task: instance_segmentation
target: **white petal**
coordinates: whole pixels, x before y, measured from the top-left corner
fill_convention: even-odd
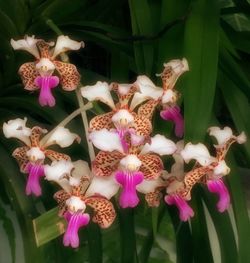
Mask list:
[[[5,137],[8,138],[16,138],[20,140],[26,144],[26,145],[30,146],[30,141],[29,137],[31,134],[31,129],[27,127],[26,126],[27,118],[22,119],[18,118],[17,119],[11,120],[9,120],[6,124],[6,121],[3,125],[3,132]]]
[[[246,142],[247,138],[245,132],[241,132],[241,134],[240,135],[236,137],[237,142],[240,144],[242,144]]]
[[[136,186],[137,191],[142,192],[140,193],[146,194],[152,192],[154,192],[156,188],[164,185],[164,181],[160,178],[158,178],[154,180],[143,180],[143,182]]]
[[[71,172],[74,167],[73,163],[71,161],[61,160],[59,161],[55,161],[50,165],[44,165],[44,169],[45,177],[48,181],[53,181],[60,185],[65,191],[69,192],[71,191],[71,187],[69,183],[69,182],[65,176],[70,176]]]
[[[208,130],[210,136],[214,136],[216,139],[218,143],[218,145],[222,145],[226,143],[229,139],[233,137],[233,134],[231,128],[227,127],[225,127],[222,129],[221,129],[218,127],[210,127]]]
[[[104,151],[108,151],[111,152],[116,150],[120,152],[123,152],[123,148],[121,143],[119,135],[115,132],[109,131],[106,129],[101,129],[103,130],[95,131],[94,131],[89,134],[89,138],[90,140],[94,145],[97,148]]]
[[[97,195],[99,194],[109,199],[113,196],[118,192],[119,186],[114,179],[114,177],[113,176],[105,177],[94,176],[93,180],[92,180],[90,185],[86,192],[86,196],[92,196],[97,194]]]
[[[53,73],[53,72],[55,69],[55,67],[53,63],[47,58],[41,58],[37,64],[36,63],[36,68],[42,76],[43,75],[47,73],[48,74],[49,72],[49,74]]]
[[[134,95],[130,105],[130,109],[134,109],[136,106],[145,101],[149,99],[153,99],[156,100],[162,96],[163,90],[160,88],[155,86],[154,84],[147,76],[143,75],[142,76],[138,76],[136,82],[135,81],[134,85],[138,86],[139,92],[136,92],[135,95]]]
[[[121,95],[126,95],[129,91],[133,84],[118,84],[117,82],[118,88],[118,93]],[[109,86],[112,86],[112,82],[111,85]]]
[[[177,60],[172,60],[167,63],[164,63],[164,67],[170,67],[174,70],[175,74],[179,75],[189,70],[189,68],[187,60],[184,57],[182,60],[176,59]]]
[[[85,86],[81,88],[81,92],[82,96],[90,101],[100,100],[101,101],[109,106],[113,109],[115,109],[115,107],[113,99],[111,95],[109,85],[105,82],[98,81],[95,85],[87,86]]]
[[[40,40],[35,38],[34,36],[31,37],[27,36],[23,39],[19,40],[15,41],[16,40],[11,39],[11,46],[12,46],[14,50],[24,50],[28,52],[34,56],[35,56],[38,60],[40,56],[39,54],[38,47],[37,49],[36,43]]]
[[[210,156],[210,155],[206,146],[200,143],[199,143],[195,145],[189,142],[181,152],[181,155],[187,164],[191,159],[195,159],[200,165],[205,166],[209,165],[211,162],[215,161],[215,158]]]
[[[45,147],[47,147],[54,144],[58,144],[62,148],[70,146],[75,140],[79,142],[80,141],[80,137],[77,134],[73,133],[70,132],[69,129],[65,128],[59,125],[49,138],[45,144]]]
[[[83,183],[85,184],[85,188],[86,187],[88,186],[91,175],[91,172],[88,163],[82,160],[80,160],[73,162],[73,164],[74,168],[69,179],[69,184],[72,186],[78,186],[83,178],[85,179]]]
[[[128,127],[133,123],[134,119],[133,115],[127,110],[126,109],[122,109],[118,111],[112,116],[112,121],[118,130],[120,128],[124,128]]]
[[[151,144],[147,143],[146,143],[142,149],[140,154],[145,154],[151,152],[156,153],[160,155],[167,155],[172,154],[176,151],[177,147],[176,147],[175,143],[161,135],[158,134],[151,138]]]
[[[137,156],[132,154],[130,154],[125,157],[121,159],[120,164],[124,169],[132,172],[135,171],[139,170],[140,167],[142,163],[141,162]]]
[[[34,162],[38,160],[43,160],[45,159],[45,155],[43,151],[40,151],[42,150],[38,147],[31,147],[30,150],[28,150],[26,154],[31,161]]]
[[[170,103],[175,103],[177,99],[177,95],[176,92],[171,89],[167,89],[169,90],[164,91],[164,93],[162,97],[162,102],[163,104]]]
[[[84,47],[84,43],[83,41],[81,42],[75,41],[70,39],[68,36],[60,35],[57,39],[56,45],[55,46],[52,58],[54,58],[60,54],[61,53],[65,52],[69,50],[78,50],[82,47]]]
[[[223,159],[222,162],[221,160],[215,168],[214,167],[213,174],[217,177],[219,177],[224,176],[230,173],[230,168],[227,166],[225,161]]]
[[[66,200],[66,204],[68,208],[71,212],[76,212],[80,210],[82,212],[84,212],[86,208],[85,202],[78,197],[76,196],[71,196],[70,198]]]

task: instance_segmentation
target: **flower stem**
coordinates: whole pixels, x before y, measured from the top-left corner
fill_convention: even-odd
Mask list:
[[[121,263],[125,263],[130,262],[128,263],[133,263],[137,262],[136,239],[134,221],[134,210],[130,208],[125,208],[127,209],[120,209],[119,215],[120,225],[121,248]]]
[[[63,127],[65,126],[73,119],[78,115],[82,112],[80,111],[85,111],[91,109],[92,107],[92,103],[88,102],[90,103],[88,103],[82,108],[80,108],[76,110],[73,112],[62,121],[52,130],[45,136],[42,139],[40,143],[42,144],[40,145],[44,145],[51,136],[59,126]]]
[[[93,161],[95,158],[95,154],[93,144],[89,141],[88,136],[88,123],[86,111],[82,110],[84,111],[81,111],[82,120],[85,132],[86,139],[87,141],[88,148],[90,160]],[[75,90],[78,102],[80,109],[84,109],[84,105],[85,106],[81,95],[80,93],[80,89],[78,88]]]
[[[84,126],[85,134],[87,142],[90,159],[92,162],[95,158],[95,154],[94,149],[92,144],[88,139],[88,123],[86,111],[84,109],[85,106],[82,98],[79,89],[82,85],[80,82],[79,85],[77,89],[75,90],[82,118],[83,126]],[[46,24],[59,36],[64,34],[63,33],[54,22],[50,19],[46,20]],[[62,61],[67,62],[69,62],[69,58],[68,57],[65,53],[61,53],[61,57]]]

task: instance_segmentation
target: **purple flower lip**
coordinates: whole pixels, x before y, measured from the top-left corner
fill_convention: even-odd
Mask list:
[[[180,108],[176,105],[175,106],[169,107],[168,107],[160,112],[160,116],[165,120],[168,120],[174,122],[175,126],[175,135],[178,137],[183,137],[184,131],[184,121],[182,116],[180,112]]]
[[[208,190],[213,193],[215,193],[218,195],[219,199],[217,206],[218,211],[222,213],[228,209],[230,204],[230,196],[227,188],[223,181],[220,179],[216,179],[218,180],[209,180],[207,183]]]
[[[39,182],[41,177],[44,176],[44,168],[42,164],[34,164],[30,162],[29,162],[26,167],[26,170],[29,175],[28,174],[28,178],[26,186],[26,195],[29,195],[33,193],[36,196],[40,196],[41,194],[41,189],[40,182]]]
[[[139,199],[136,192],[136,185],[140,184],[143,181],[144,177],[142,172],[131,172],[119,171],[115,174],[115,178],[118,183],[121,184],[122,188],[122,192],[120,196],[119,202],[121,207],[124,208],[130,207],[132,208],[137,206],[139,202]]]
[[[190,218],[194,216],[194,213],[192,209],[188,204],[187,201],[177,194],[172,194],[174,195],[168,195],[164,197],[165,202],[169,205],[176,205],[179,210],[179,216],[182,221],[186,221],[190,219]]]
[[[72,246],[70,247],[75,248],[79,247],[79,239],[78,232],[80,228],[85,226],[89,223],[90,219],[90,218],[89,214],[85,213],[84,214],[80,211],[73,213],[67,211],[64,216],[64,217],[68,223],[66,231],[63,238],[63,242],[64,246]]]
[[[56,76],[38,76],[35,80],[35,85],[39,87],[40,89],[39,100],[39,104],[42,106],[47,106],[51,107],[55,106],[55,99],[52,94],[51,89],[56,87],[59,83],[59,78]]]

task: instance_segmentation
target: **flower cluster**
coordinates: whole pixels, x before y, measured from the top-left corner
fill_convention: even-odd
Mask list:
[[[67,154],[55,152],[48,147],[57,144],[62,148],[70,146],[74,141],[80,141],[79,135],[70,132],[65,126],[58,126],[48,134],[46,130],[37,126],[30,128],[26,127],[27,118],[11,120],[3,124],[3,131],[6,138],[16,138],[26,144],[14,150],[13,155],[19,164],[21,172],[28,174],[26,189],[26,194],[41,195],[40,177],[55,183],[62,188],[53,195],[59,206],[59,214],[67,221],[67,228],[63,240],[64,245],[75,248],[79,246],[78,230],[89,223],[92,214],[88,209],[93,209],[92,220],[104,228],[109,227],[115,219],[116,213],[110,198],[119,194],[119,205],[122,209],[136,207],[140,202],[138,192],[144,195],[145,200],[149,207],[158,207],[165,192],[164,200],[166,204],[178,206],[181,221],[186,221],[195,214],[188,202],[191,198],[192,188],[197,184],[206,185],[209,191],[218,195],[219,199],[217,206],[219,212],[223,212],[229,207],[230,201],[229,193],[222,178],[231,171],[224,160],[231,143],[244,143],[246,139],[244,132],[235,137],[229,127],[222,129],[215,127],[208,128],[209,134],[216,138],[218,144],[214,145],[216,154],[212,157],[205,145],[188,143],[185,146],[183,141],[175,142],[160,134],[154,134],[152,119],[157,107],[161,107],[160,115],[163,119],[174,123],[176,137],[182,137],[184,133],[184,121],[177,101],[180,95],[175,89],[175,85],[179,77],[189,69],[186,59],[164,62],[164,70],[159,75],[162,81],[162,87],[157,87],[146,75],[138,76],[135,82],[131,84],[108,83],[98,81],[95,85],[80,87],[81,96],[89,101],[99,101],[105,104],[111,109],[107,112],[96,116],[89,121],[87,138],[95,147],[98,151],[91,164],[91,170],[84,160],[72,161]],[[84,43],[71,40],[66,36],[59,36],[55,45],[33,37],[28,37],[17,41],[11,40],[12,48],[26,50],[36,57],[36,61],[22,65],[19,71],[26,89],[31,90],[40,89],[39,104],[52,106],[56,103],[50,90],[59,84],[66,90],[73,90],[79,85],[80,75],[74,65],[55,60],[58,55],[68,50],[78,50]],[[162,156],[175,159],[169,173],[164,165]],[[185,163],[189,163],[192,159],[194,163],[192,170],[185,171]]]

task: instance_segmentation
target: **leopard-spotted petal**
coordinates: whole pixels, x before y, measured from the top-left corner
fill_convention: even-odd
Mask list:
[[[98,223],[101,228],[107,228],[112,224],[115,219],[116,215],[115,210],[112,203],[105,198],[103,197],[97,196],[93,196],[85,199],[85,202],[86,204],[94,209],[94,214],[93,219],[92,217],[93,222]]]
[[[71,156],[65,155],[67,154],[57,152],[53,150],[47,149],[45,150],[44,151],[45,156],[49,158],[52,161],[68,160],[72,159],[69,157]]]
[[[31,146],[34,147],[39,147],[40,145],[40,139],[43,134],[47,133],[47,130],[46,129],[42,129],[42,128],[38,126],[34,126],[31,131],[30,139],[31,143]]]
[[[97,131],[102,129],[106,129],[109,130],[113,128],[113,126],[112,117],[114,113],[113,112],[109,112],[107,113],[95,116],[96,117],[92,118],[89,124],[89,131]]]
[[[30,148],[27,146],[17,147],[13,152],[12,155],[17,161],[19,165],[20,169],[21,172],[24,173],[26,172],[26,167],[29,162],[29,160],[26,153],[27,153],[27,152]]]
[[[75,65],[69,63],[65,63],[60,61],[53,61],[54,65],[55,65],[56,69],[59,74],[60,83],[63,89],[67,91],[71,91],[76,89],[79,84],[81,76],[80,75]]]
[[[144,155],[140,155],[138,156],[140,160],[142,163],[140,169],[140,170],[144,175],[144,179],[148,180],[155,179],[160,176],[162,171],[163,171],[163,164],[161,158],[156,155],[150,154],[146,154]]]
[[[18,71],[19,74],[22,80],[24,87],[24,89],[31,91],[39,89],[39,88],[35,83],[35,79],[39,76],[39,72],[37,70],[34,62],[29,62],[22,64]]]
[[[124,155],[121,153],[117,151],[109,152],[100,151],[97,155],[95,159],[92,164],[92,168],[93,172],[96,176],[111,176],[112,173],[117,170],[118,166],[120,161]]]

